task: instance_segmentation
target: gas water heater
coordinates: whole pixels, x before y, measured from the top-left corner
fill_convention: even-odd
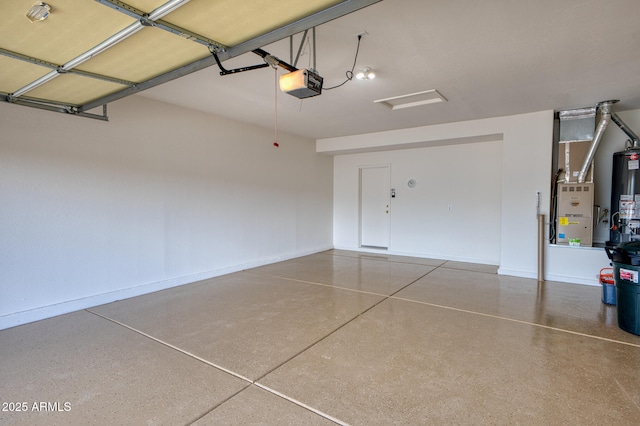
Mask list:
[[[640,240],[640,148],[637,142],[637,135],[632,146],[621,152],[616,152],[613,156],[611,197],[611,219],[610,240],[606,245],[616,245],[620,243],[635,240]]]

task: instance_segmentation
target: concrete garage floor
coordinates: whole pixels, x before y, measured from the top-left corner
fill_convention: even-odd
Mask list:
[[[0,423],[25,425],[80,424],[189,424],[204,425],[237,424],[293,425],[322,424],[384,425],[399,424],[637,424],[640,417],[640,337],[618,329],[615,308],[602,304],[600,287],[547,282],[496,275],[496,266],[333,250],[252,269],[0,331]]]

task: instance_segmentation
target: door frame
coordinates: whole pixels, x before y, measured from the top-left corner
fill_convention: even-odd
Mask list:
[[[388,250],[390,246],[391,236],[390,222],[391,208],[391,199],[390,195],[391,187],[391,163],[378,164],[362,165],[358,167],[358,214],[359,212],[358,221],[358,244],[360,248],[383,250]],[[362,197],[363,193],[362,189],[363,179],[363,169],[382,168],[387,169],[389,178],[388,185],[386,192],[388,211],[386,217],[387,225],[386,246],[377,246],[363,245],[362,241],[363,217],[363,201]]]

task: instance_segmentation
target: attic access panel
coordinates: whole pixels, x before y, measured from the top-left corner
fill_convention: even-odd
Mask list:
[[[219,58],[225,60],[240,55],[373,4],[381,0],[232,0],[130,0],[126,3],[115,0],[51,0],[46,2],[51,8],[51,14],[43,21],[32,23],[24,15],[34,4],[34,0],[13,0],[0,4],[0,98],[9,102],[69,113],[83,114],[94,108],[215,64],[210,50],[216,51]]]

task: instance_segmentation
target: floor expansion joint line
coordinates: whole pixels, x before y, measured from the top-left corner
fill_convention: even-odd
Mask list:
[[[377,303],[366,309],[347,321],[328,333],[288,358],[257,378],[254,382],[254,384],[265,377],[289,362],[326,339],[344,327],[352,322],[371,309],[381,302],[381,301]]]
[[[268,275],[271,277],[291,281],[321,286],[334,288],[349,291],[377,296],[384,297],[389,297],[385,294],[372,292],[361,290],[330,284],[316,282],[281,276],[273,275]]]
[[[535,323],[527,321],[490,314],[453,307],[426,302],[394,296],[390,296],[397,300],[426,305],[444,309],[467,313],[491,318],[513,322],[552,330],[594,339],[640,348],[640,344],[631,343],[599,336],[592,335],[574,331]]]
[[[321,411],[310,406],[304,403],[279,392],[266,386],[256,382],[254,385],[270,393],[286,400],[290,402],[308,410],[326,419],[342,426],[349,426],[349,424]]]
[[[352,256],[341,254],[334,254],[321,252],[320,254],[324,254],[330,256],[345,258],[354,259],[361,259],[361,258],[369,260],[374,260],[387,262],[396,264],[400,264],[413,265],[434,267],[440,266],[446,263],[446,260],[436,259],[432,259],[430,260],[442,261],[442,263],[435,265],[430,265],[422,263],[416,262],[404,261],[388,259],[372,256],[365,256],[367,255],[359,256]]]
[[[238,395],[243,392],[247,389],[253,385],[251,384],[247,384],[246,386],[230,395],[226,398],[216,404],[204,413],[188,423],[188,425],[191,425],[197,422],[211,413],[219,407],[225,403]]]
[[[390,294],[377,293],[373,292],[350,288],[337,285],[304,280],[282,276],[278,275],[266,274],[261,275],[290,281],[303,283],[322,286],[334,288],[349,291],[377,296],[384,297],[385,299],[391,297],[400,291],[413,284],[431,273],[440,267],[442,265],[438,265],[426,273]]]
[[[201,362],[224,372],[235,377],[252,384],[254,383],[254,381],[235,372],[205,359],[169,343],[164,341],[114,319],[110,318],[88,309],[85,310],[92,314],[118,325],[128,329],[145,337],[183,354]]]
[[[394,295],[421,279],[433,271],[429,271],[389,295],[375,294],[383,298],[344,323],[339,326],[322,337],[301,350],[264,374],[256,379],[255,382],[257,382],[265,377],[285,364],[289,362],[326,339],[371,310],[380,304],[389,299]]]
[[[445,264],[439,265],[438,268],[443,267],[441,268],[456,271],[471,272],[479,274],[496,275],[497,275],[497,272],[484,271],[467,269],[463,268],[458,268],[450,266],[446,266],[446,262]]]
[[[134,332],[194,359],[244,381],[249,384],[231,395],[191,422],[191,424],[206,416],[224,403],[228,401],[242,392],[252,385],[255,385],[262,389],[297,405],[339,425],[349,426],[348,424],[337,419],[312,407],[258,383],[254,381],[235,372],[211,362],[203,358],[170,344],[121,322],[100,314],[89,309],[85,310],[90,313]],[[353,318],[340,327],[319,340],[265,374],[261,376],[261,378],[283,365],[303,352],[353,320]]]
[[[385,300],[386,300],[393,297],[398,293],[412,285],[423,278],[430,274],[434,271],[440,267],[438,266],[429,271],[397,290],[386,296]]]
[[[312,282],[284,277],[269,275],[270,276],[293,281],[336,288],[374,295],[382,297],[383,298],[316,341],[312,343],[253,381],[252,380],[237,373],[216,364],[169,343],[148,334],[128,325],[116,320],[100,314],[89,309],[84,309],[90,313],[127,329],[210,366],[249,383],[249,385],[234,393],[191,422],[191,424],[203,418],[212,412],[217,408],[242,392],[252,385],[259,387],[259,388],[283,399],[341,426],[349,426],[349,424],[317,409],[258,382],[260,380],[321,342],[374,308],[383,302],[391,298],[396,294],[429,274],[439,267],[434,268],[388,295],[340,287],[333,285]]]

